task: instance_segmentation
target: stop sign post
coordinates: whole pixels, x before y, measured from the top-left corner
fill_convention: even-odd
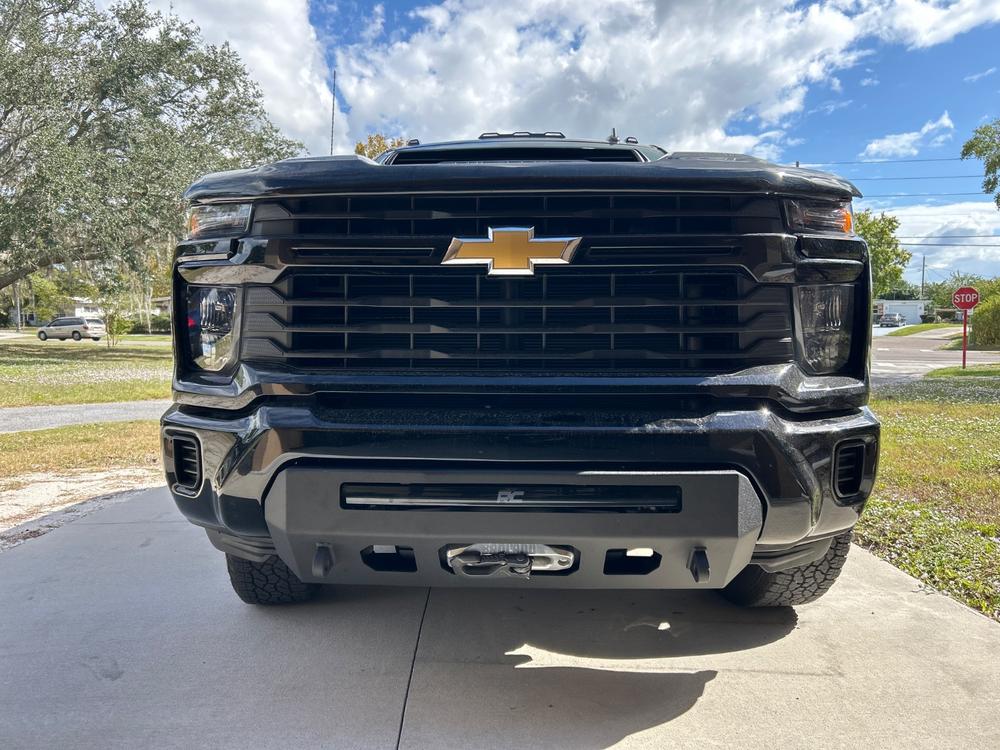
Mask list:
[[[969,311],[978,305],[980,298],[979,292],[973,287],[967,286],[957,289],[953,294],[952,301],[954,306],[963,311],[963,337],[962,360],[962,368],[966,369],[967,347],[967,331]]]

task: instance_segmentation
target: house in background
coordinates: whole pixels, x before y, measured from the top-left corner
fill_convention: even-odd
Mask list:
[[[149,313],[154,316],[169,315],[170,313],[170,306],[171,296],[165,296],[161,297],[151,297]]]
[[[94,316],[99,317],[103,316],[103,310],[98,303],[94,302],[88,298],[78,297],[70,297],[67,302],[59,306],[59,316],[64,317],[79,317]]]
[[[921,314],[934,303],[930,300],[887,300],[879,299],[874,301],[874,318],[876,323],[881,316],[887,314],[898,314],[902,316],[906,325],[921,323]]]

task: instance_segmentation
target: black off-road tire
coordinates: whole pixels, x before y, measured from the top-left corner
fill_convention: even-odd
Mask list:
[[[770,573],[755,565],[750,565],[735,577],[722,591],[723,596],[737,604],[750,607],[774,607],[804,604],[814,601],[828,591],[839,575],[851,546],[851,531],[834,538],[828,551],[823,558],[811,563],[783,571]]]
[[[302,582],[278,557],[272,556],[260,563],[253,562],[227,554],[227,568],[233,588],[238,596],[246,603],[261,605],[287,604],[308,601],[316,595],[320,585]]]

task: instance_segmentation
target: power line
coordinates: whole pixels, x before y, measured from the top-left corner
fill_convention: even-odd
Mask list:
[[[940,193],[910,193],[882,194],[868,195],[858,200],[862,200],[876,198],[903,197],[934,197],[957,196],[967,196],[984,195],[980,190],[976,192],[962,192]]]
[[[955,239],[978,238],[995,238],[1000,239],[1000,234],[981,234],[977,235],[896,235],[897,239]]]
[[[947,218],[958,219],[964,219],[978,216],[978,214],[948,213],[935,214],[933,213],[905,213],[900,216],[901,219],[922,218],[949,219]],[[891,213],[907,207],[890,207],[888,208],[876,209],[885,213]],[[993,205],[991,202],[987,205]]]
[[[899,244],[911,247],[959,247],[982,248],[1000,247],[1000,243],[939,243],[933,242],[925,243],[903,242]]]
[[[985,175],[977,174],[970,174],[968,175],[949,175],[927,176],[912,176],[890,177],[883,176],[865,177],[850,177],[849,179],[853,181],[881,181],[910,180],[926,180],[949,179],[958,179],[973,178],[982,179]]]
[[[821,166],[840,165],[863,164],[884,164],[907,163],[949,162],[954,161],[964,161],[959,157],[952,157],[948,158],[929,158],[907,159],[878,159],[847,161],[837,161],[810,163],[803,163],[802,166]]]

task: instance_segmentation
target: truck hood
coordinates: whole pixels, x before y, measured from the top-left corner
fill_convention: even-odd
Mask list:
[[[780,165],[744,155],[701,153],[674,153],[656,161],[631,163],[577,162],[509,162],[384,165],[358,155],[294,158],[250,169],[207,174],[190,186],[183,196],[191,203],[309,194],[395,193],[526,190],[630,190],[702,192],[730,192],[845,199],[862,196],[856,187],[845,179],[819,171]]]

